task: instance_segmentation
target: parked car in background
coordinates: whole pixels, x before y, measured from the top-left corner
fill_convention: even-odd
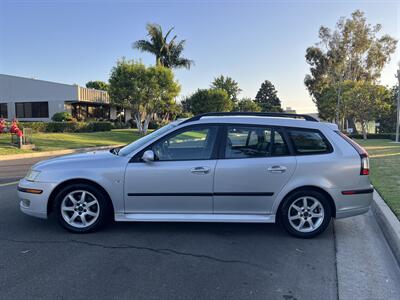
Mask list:
[[[19,182],[18,189],[21,210],[27,214],[43,218],[53,214],[64,228],[74,232],[87,232],[97,230],[113,218],[117,221],[196,222],[232,222],[279,223],[292,235],[304,238],[314,237],[326,229],[332,218],[344,218],[367,212],[371,203],[373,189],[369,180],[369,166],[367,153],[353,141],[338,131],[337,125],[319,122],[309,116],[279,113],[211,113],[176,121],[120,149],[64,156],[44,161],[34,165],[25,178]]]

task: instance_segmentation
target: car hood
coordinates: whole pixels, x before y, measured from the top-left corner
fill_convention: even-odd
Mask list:
[[[114,157],[118,157],[110,152],[109,150],[105,150],[101,151],[93,151],[85,153],[66,155],[53,158],[39,162],[31,168],[35,170],[40,170],[44,168],[51,167],[56,165],[58,166],[65,163],[71,165],[71,164],[82,163],[86,164],[94,161],[98,161],[109,158]]]

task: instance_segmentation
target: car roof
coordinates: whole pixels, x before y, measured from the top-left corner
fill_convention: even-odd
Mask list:
[[[183,121],[180,125],[204,124],[213,123],[219,123],[224,124],[228,123],[235,124],[263,125],[277,126],[296,127],[314,129],[329,128],[333,130],[337,130],[336,124],[327,123],[323,122],[316,122],[300,119],[281,117],[275,117],[253,116],[205,116],[197,120],[192,121],[188,120]]]

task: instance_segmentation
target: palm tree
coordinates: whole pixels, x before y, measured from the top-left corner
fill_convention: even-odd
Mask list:
[[[156,57],[156,64],[164,66],[168,68],[181,68],[183,67],[189,69],[194,64],[193,60],[182,57],[182,55],[184,48],[185,40],[176,41],[177,36],[176,35],[168,42],[167,40],[169,35],[173,31],[174,27],[168,30],[168,31],[164,36],[161,26],[158,24],[147,24],[146,29],[147,29],[150,40],[139,40],[133,43],[133,48],[138,49],[143,52],[148,52],[154,54]]]

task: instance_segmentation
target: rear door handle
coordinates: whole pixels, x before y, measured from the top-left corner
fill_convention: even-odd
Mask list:
[[[190,172],[194,174],[206,174],[210,172],[210,168],[208,167],[195,167],[191,169]]]
[[[276,165],[277,166],[272,166],[268,168],[268,171],[272,173],[282,173],[286,171],[287,169],[288,168],[284,166],[280,166]]]

